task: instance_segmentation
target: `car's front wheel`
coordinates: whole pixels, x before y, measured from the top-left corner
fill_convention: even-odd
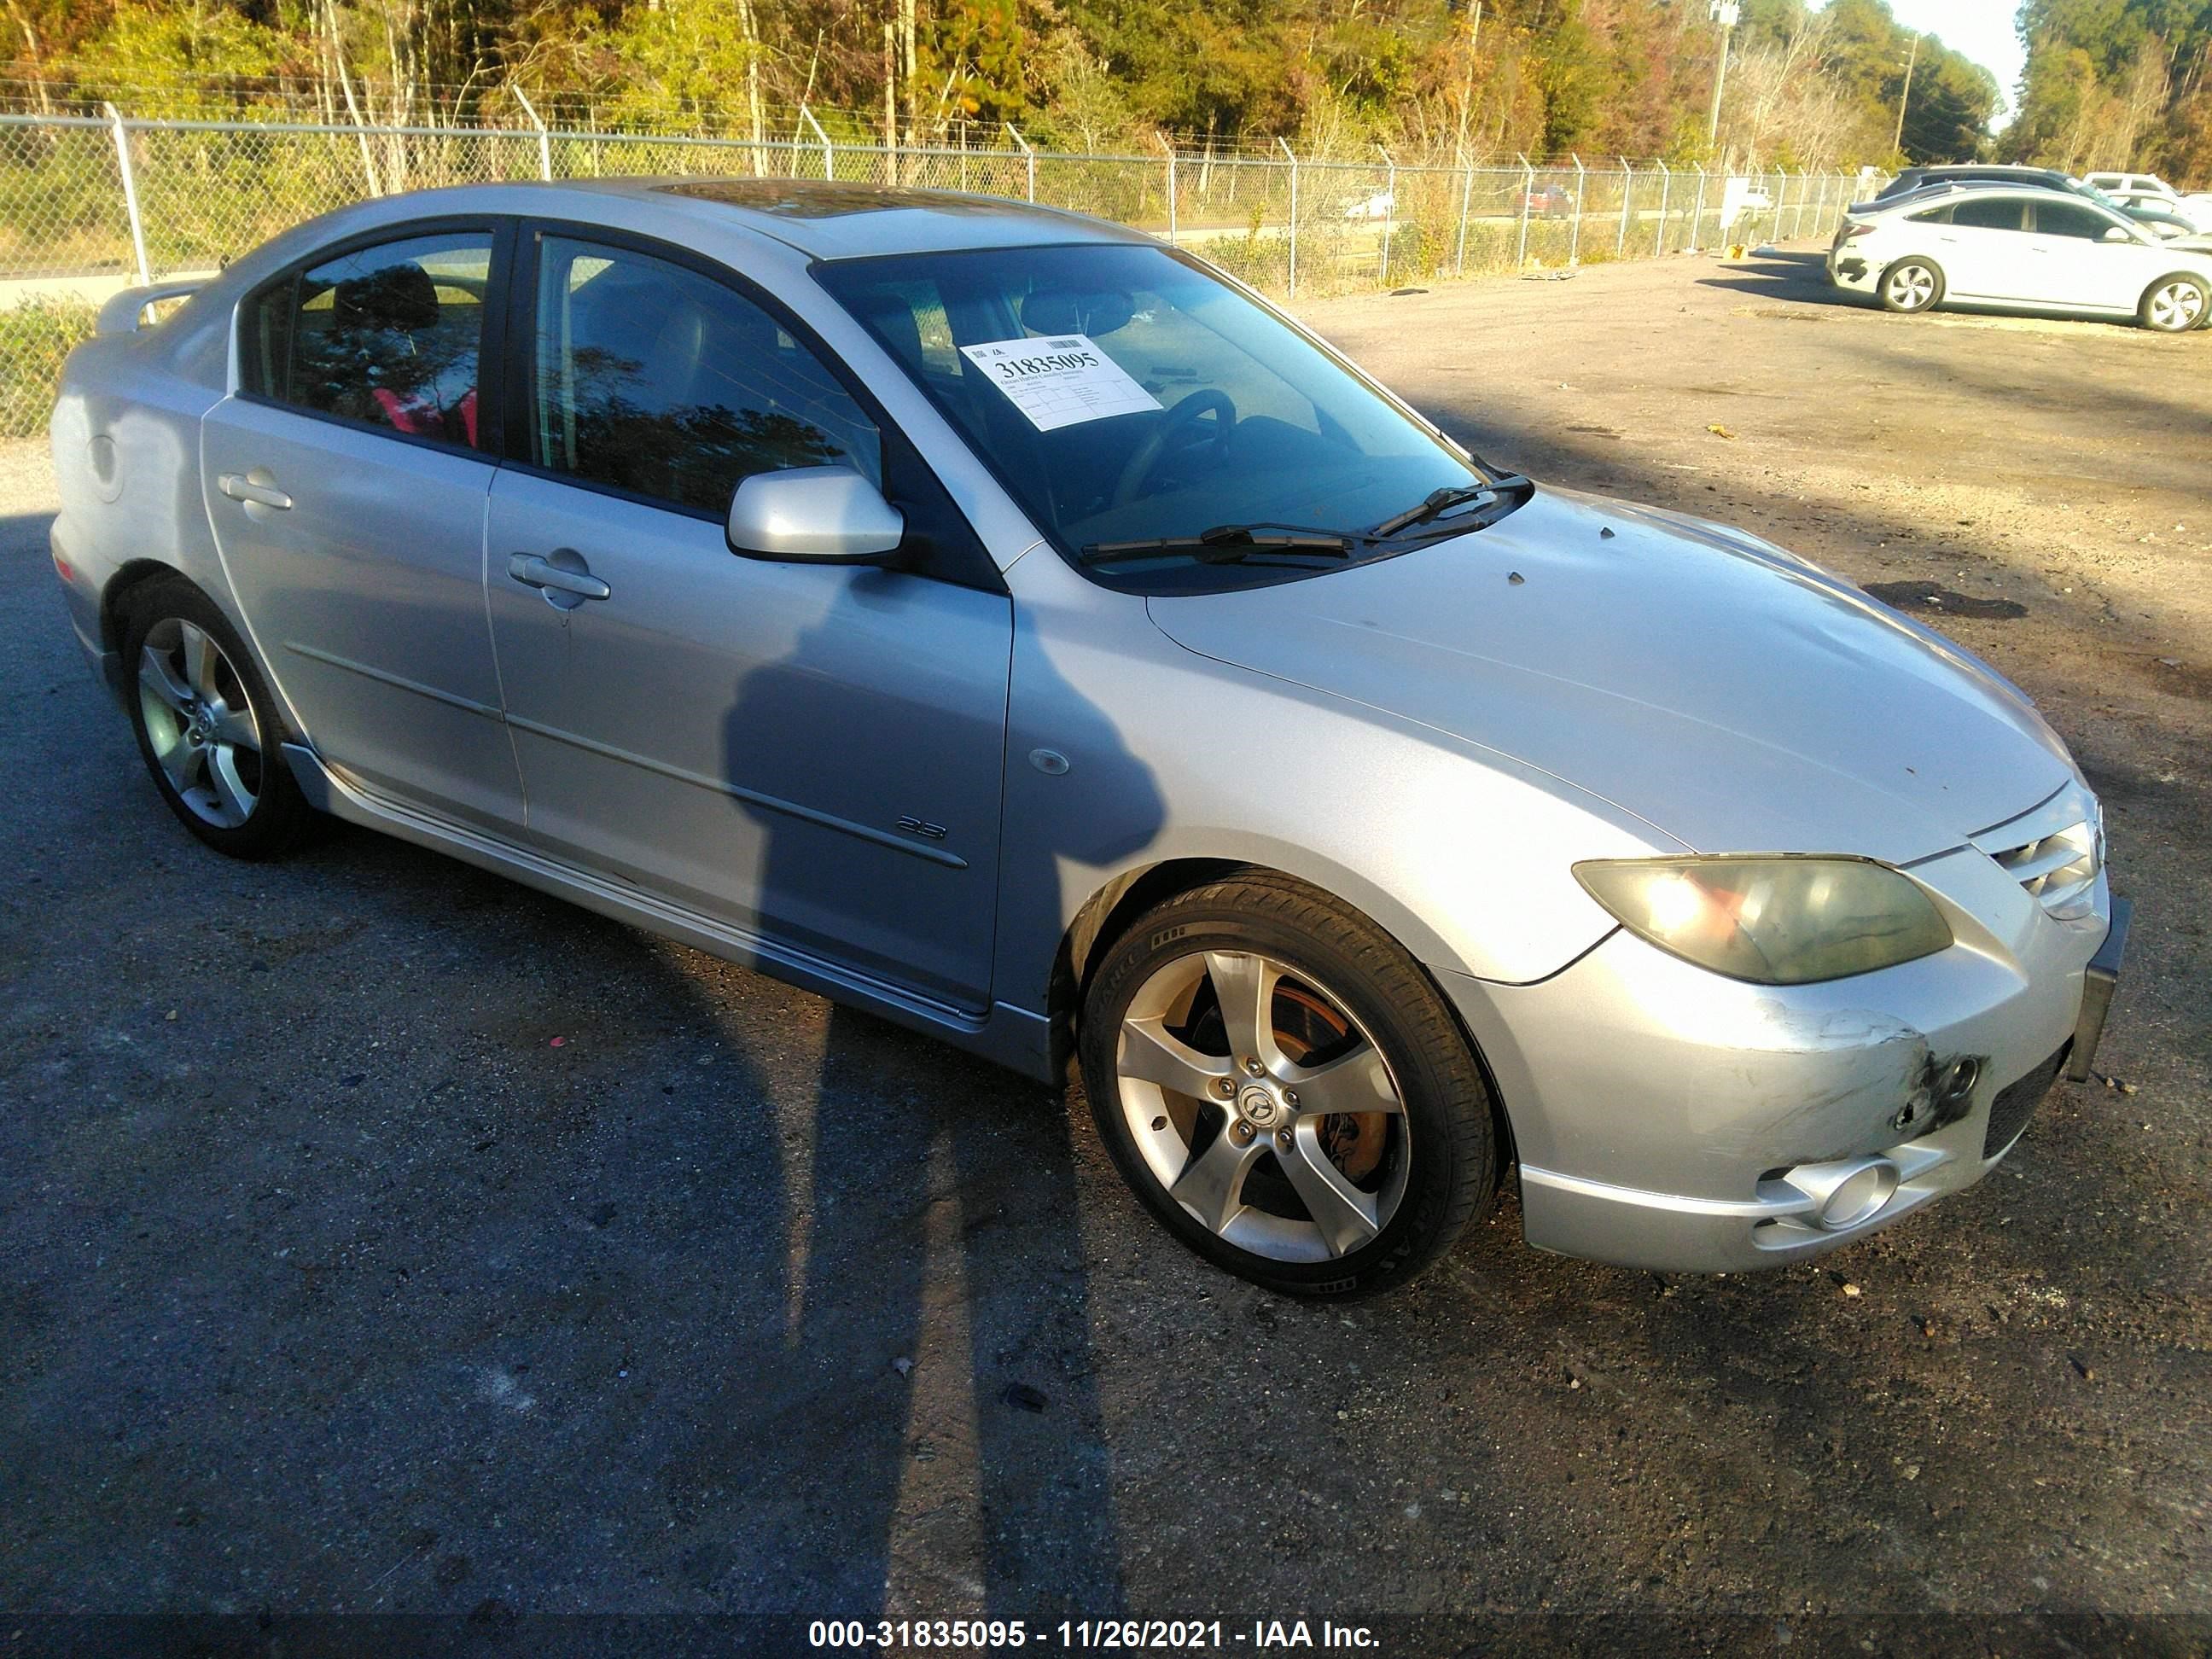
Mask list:
[[[2139,304],[2139,320],[2144,327],[2157,331],[2184,333],[2203,325],[2212,313],[2212,289],[2200,278],[2188,274],[2177,274],[2161,279],[2145,292]]]
[[[1918,258],[1906,258],[1893,263],[1884,272],[1878,291],[1881,305],[1891,312],[1910,314],[1929,310],[1940,301],[1945,288],[1942,273],[1930,261]]]
[[[1103,1141],[1139,1198],[1170,1230],[1206,1259],[1261,1285],[1296,1295],[1370,1294],[1407,1280],[1448,1249],[1488,1202],[1498,1176],[1492,1101],[1481,1069],[1440,994],[1405,949],[1356,912],[1289,878],[1256,872],[1226,878],[1168,901],[1146,915],[1107,949],[1085,994],[1080,1048],[1085,1085]]]
[[[131,596],[123,645],[127,702],[143,760],[167,804],[191,831],[212,848],[232,856],[252,859],[270,857],[292,845],[313,815],[281,756],[281,726],[273,700],[229,621],[203,592],[180,578],[163,580]]]

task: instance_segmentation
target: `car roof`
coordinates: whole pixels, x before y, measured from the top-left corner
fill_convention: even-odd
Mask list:
[[[1909,170],[1933,179],[1976,177],[1996,179],[2066,179],[2069,176],[2059,170],[2014,164],[1968,163],[1932,165]]]
[[[622,197],[667,206],[690,216],[709,216],[790,246],[811,258],[827,260],[892,254],[1070,242],[1148,243],[1154,239],[1104,220],[1006,198],[854,182],[771,179],[688,177],[575,180],[537,188]]]
[[[2042,202],[2058,193],[2036,184],[1968,180],[1936,180],[1884,200],[1861,205],[1853,211],[1872,210],[1884,215],[1919,210],[1937,204],[1968,200],[2009,198]],[[2105,205],[2087,196],[2069,195],[2068,198],[2095,210]]]

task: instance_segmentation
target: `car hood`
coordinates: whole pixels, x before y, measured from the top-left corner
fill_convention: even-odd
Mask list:
[[[1749,535],[1683,516],[1585,495],[1543,489],[1491,527],[1351,569],[1261,588],[1148,601],[1154,623],[1188,650],[1378,708],[1504,755],[1595,793],[1695,851],[1846,852],[1902,862],[1944,850],[2040,802],[2072,775],[2065,750],[2016,689],[1963,650],[1877,603],[1848,583]]]

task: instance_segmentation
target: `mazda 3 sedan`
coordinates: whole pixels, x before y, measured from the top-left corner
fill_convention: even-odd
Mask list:
[[[1073,1058],[1110,1155],[1165,1229],[1223,1267],[1288,1292],[1353,1295],[1398,1284],[1448,1248],[1516,1165],[1527,1239],[1540,1248],[1659,1269],[1732,1270],[1801,1261],[1888,1224],[1990,1170],[2062,1069],[2086,1069],[2116,972],[2126,912],[2109,897],[2100,807],[2064,746],[2014,688],[1963,651],[1808,562],[1738,530],[1539,484],[1478,459],[1296,324],[1200,261],[1116,226],[997,200],[776,181],[478,186],[368,202],[281,235],[142,328],[147,290],[122,296],[68,365],[51,433],[63,496],[52,552],[79,640],[128,713],[153,786],[186,828],[218,853],[270,856],[321,813],[380,829],[1059,1082]]]

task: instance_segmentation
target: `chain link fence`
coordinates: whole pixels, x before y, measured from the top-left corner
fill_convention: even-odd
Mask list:
[[[121,118],[0,116],[0,436],[43,430],[61,360],[91,329],[99,303],[131,284],[210,273],[290,225],[362,198],[465,182],[650,175],[793,178],[972,191],[1080,211],[1141,228],[1197,253],[1268,293],[1301,298],[1417,285],[1436,278],[1575,264],[1831,233],[1844,204],[1866,192],[1854,175],[1771,173],[1727,175],[1627,161],[1470,167],[1300,156],[1282,144],[1279,153],[1097,155],[1034,149],[1009,127],[992,147],[897,147],[836,138],[804,113],[763,141],[589,131],[256,125]]]

